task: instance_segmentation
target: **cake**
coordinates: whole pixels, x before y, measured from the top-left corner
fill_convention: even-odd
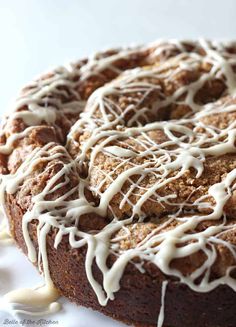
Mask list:
[[[6,115],[1,126],[0,164],[1,170],[1,201],[8,219],[11,233],[18,245],[44,276],[45,284],[43,290],[14,291],[5,296],[11,302],[27,303],[28,294],[36,307],[46,307],[50,312],[59,308],[55,302],[59,294],[80,305],[94,309],[129,325],[148,327],[236,327],[236,321],[236,75],[236,42],[186,41],[169,40],[136,47],[108,50],[64,67],[59,67],[37,79],[22,90],[11,112]]]

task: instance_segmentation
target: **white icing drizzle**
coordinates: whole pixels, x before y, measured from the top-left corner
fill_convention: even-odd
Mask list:
[[[216,78],[225,82],[227,88],[224,94],[234,100],[236,92],[236,74],[232,68],[236,63],[236,55],[225,51],[225,45],[200,40],[198,44],[204,51],[205,56],[196,51],[187,53],[183,43],[174,40],[167,43],[161,41],[144,48],[123,50],[110,56],[99,58],[98,54],[80,68],[80,64],[58,69],[53,74],[32,84],[30,89],[17,100],[15,112],[8,118],[2,134],[6,133],[8,124],[16,118],[23,120],[28,127],[22,132],[12,134],[0,148],[0,153],[9,154],[13,151],[16,140],[22,138],[37,125],[46,124],[54,126],[59,115],[65,118],[68,113],[77,114],[83,110],[85,102],[78,91],[79,86],[92,76],[101,76],[107,68],[121,76],[94,91],[87,102],[86,109],[72,127],[67,139],[66,147],[50,143],[34,149],[21,165],[15,173],[1,176],[1,199],[4,204],[6,194],[16,194],[26,177],[30,175],[38,163],[66,157],[72,143],[80,148],[77,157],[64,164],[61,170],[50,179],[42,192],[32,197],[32,206],[24,215],[22,221],[22,229],[30,260],[42,264],[45,281],[45,286],[39,289],[14,291],[6,295],[6,299],[13,302],[44,308],[48,313],[59,309],[59,304],[55,304],[58,294],[51,280],[47,256],[46,237],[52,227],[58,229],[55,241],[55,249],[65,235],[69,235],[69,243],[72,248],[77,248],[87,245],[87,251],[85,265],[87,277],[101,305],[106,305],[109,300],[113,300],[120,287],[120,280],[127,265],[132,259],[139,257],[141,262],[148,261],[154,263],[165,275],[174,276],[197,292],[209,292],[223,283],[236,291],[236,283],[231,273],[235,266],[229,267],[225,275],[213,280],[210,279],[210,271],[217,258],[215,245],[220,244],[226,246],[236,259],[235,246],[221,239],[222,234],[236,227],[228,223],[224,208],[235,189],[236,169],[232,169],[221,181],[210,186],[207,194],[189,204],[188,199],[183,203],[178,203],[175,193],[162,196],[158,193],[160,189],[184,176],[185,172],[193,169],[196,179],[201,177],[204,171],[204,164],[207,157],[227,154],[236,152],[236,121],[221,129],[204,123],[204,118],[220,113],[236,113],[236,102],[209,103],[203,106],[195,102],[196,93],[206,84]],[[123,250],[119,247],[120,238],[114,238],[114,234],[122,229],[129,233],[128,226],[146,218],[143,206],[148,200],[164,205],[176,206],[178,211],[168,216],[169,220],[155,229],[134,248]],[[138,51],[150,51],[149,61],[161,56],[161,54],[177,48],[180,53],[162,63],[147,67],[128,70],[122,74],[116,63],[120,60],[127,59]],[[198,79],[180,86],[171,94],[163,96],[160,80],[170,81],[183,71],[195,71],[202,64],[210,65],[209,71],[202,73]],[[188,276],[170,266],[173,259],[183,258],[200,251],[207,257],[203,264]],[[179,120],[160,121],[150,120],[149,116],[172,104],[187,105],[191,112]],[[83,231],[78,228],[80,216],[93,213],[105,218],[109,213],[112,217],[111,222],[101,230],[95,232]],[[61,187],[70,185],[70,174],[88,160],[88,177],[80,178],[77,186],[52,201],[46,199],[47,195],[54,192]],[[119,210],[127,204],[131,207],[131,213],[128,218],[121,220],[115,214],[111,204],[112,199],[118,194],[122,195]],[[111,172],[100,171],[96,161],[99,154],[103,154],[117,163]],[[32,220],[38,220],[37,232],[39,249],[37,254],[30,236],[28,226]],[[161,327],[164,321],[164,303],[167,281],[162,284],[161,305],[157,326]],[[95,167],[104,177],[98,185],[90,185],[90,179]],[[99,284],[93,276],[92,265],[95,261],[103,276],[103,285]],[[159,130],[168,138],[161,143],[156,143],[148,133]],[[84,193],[87,188],[100,200],[98,205],[88,201]],[[133,101],[123,109],[114,98],[128,97]],[[117,254],[117,259],[109,269],[106,263],[111,250]],[[151,105],[142,105],[151,91],[158,95]],[[202,231],[188,232],[196,230],[199,224],[206,221],[216,222]],[[150,177],[156,181],[146,188],[141,182]],[[77,138],[78,132],[90,135],[79,144]],[[128,180],[130,184],[129,190],[125,193],[122,188]],[[178,224],[173,228],[165,229],[173,220]],[[129,198],[138,194],[137,200],[134,204]],[[76,199],[68,200],[72,194],[79,194]],[[196,209],[187,214],[182,208]],[[61,100],[60,96],[69,97],[65,102]],[[127,144],[127,139],[133,142]],[[73,101],[69,98],[73,95]]]
[[[13,243],[13,239],[10,234],[8,223],[8,222],[1,209],[0,210],[0,242],[6,244],[11,244]]]
[[[161,302],[161,306],[158,318],[157,327],[162,327],[164,322],[164,316],[165,302],[166,288],[167,290],[168,281],[163,281],[162,285]]]

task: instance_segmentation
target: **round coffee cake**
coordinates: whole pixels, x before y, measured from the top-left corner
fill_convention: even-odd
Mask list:
[[[2,123],[0,152],[1,168],[1,197],[14,239],[19,246],[38,267],[45,279],[44,293],[35,305],[54,309],[58,292],[77,304],[92,308],[123,322],[137,326],[200,327],[236,327],[236,77],[236,42],[225,43],[205,41],[189,42],[170,40],[132,48],[108,50],[65,67],[60,67],[41,77],[24,88],[16,101],[14,110],[7,115]],[[23,297],[13,292],[7,296],[11,302],[25,303]]]

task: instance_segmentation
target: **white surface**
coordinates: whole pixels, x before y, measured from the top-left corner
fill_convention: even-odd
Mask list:
[[[59,0],[55,1],[43,0],[0,0],[0,64],[1,82],[0,111],[4,111],[10,99],[14,97],[18,89],[25,83],[38,74],[52,66],[61,64],[70,60],[85,56],[96,50],[106,47],[132,43],[140,43],[166,37],[189,38],[196,38],[200,36],[211,38],[235,38],[236,26],[236,0],[97,0]]]
[[[236,30],[236,0],[230,0],[101,0],[95,1],[87,0],[83,1],[61,0],[54,1],[44,0],[0,0],[0,83],[1,87],[0,106],[0,113],[4,112],[10,100],[14,97],[21,86],[52,66],[58,65],[87,55],[94,51],[111,46],[152,41],[158,38],[174,37],[179,38],[195,38],[200,37],[227,39],[234,38]],[[40,284],[40,277],[36,271],[22,254],[13,247],[4,247],[0,246],[0,296],[5,292],[19,286],[34,286]],[[101,327],[121,326],[121,325],[92,311],[81,308],[77,308],[66,302],[64,311],[54,317],[46,318],[59,321],[55,326],[66,327],[88,327],[92,326]],[[9,313],[4,312],[0,302],[0,326],[2,325],[4,316],[10,318]],[[21,319],[17,317],[19,326]]]

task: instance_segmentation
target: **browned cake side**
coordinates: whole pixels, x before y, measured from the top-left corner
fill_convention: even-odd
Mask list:
[[[68,239],[64,238],[56,251],[53,245],[53,235],[51,234],[47,239],[50,270],[53,282],[63,295],[79,305],[85,306],[101,312],[105,314],[130,325],[145,327],[155,327],[160,309],[160,298],[162,283],[167,277],[160,272],[154,264],[145,264],[146,271],[144,274],[139,272],[133,264],[129,263],[126,268],[121,281],[121,288],[117,293],[114,301],[109,301],[108,305],[104,307],[100,306],[94,293],[87,279],[84,267],[86,248],[80,249],[72,249],[68,243]],[[228,287],[223,285],[208,293],[198,293],[191,290],[186,286],[172,279],[168,278],[169,279],[165,303],[165,326],[184,327],[236,327],[236,293]],[[21,227],[22,211],[13,199],[9,199],[8,213],[11,220],[12,232],[17,243],[26,254],[26,250]],[[94,263],[93,268],[97,280],[101,282],[101,273]],[[31,235],[37,245],[35,233],[35,229],[33,226]],[[196,263],[199,257],[195,257],[192,264]],[[183,269],[189,267],[183,262]],[[111,256],[110,260],[112,263],[115,258]]]

